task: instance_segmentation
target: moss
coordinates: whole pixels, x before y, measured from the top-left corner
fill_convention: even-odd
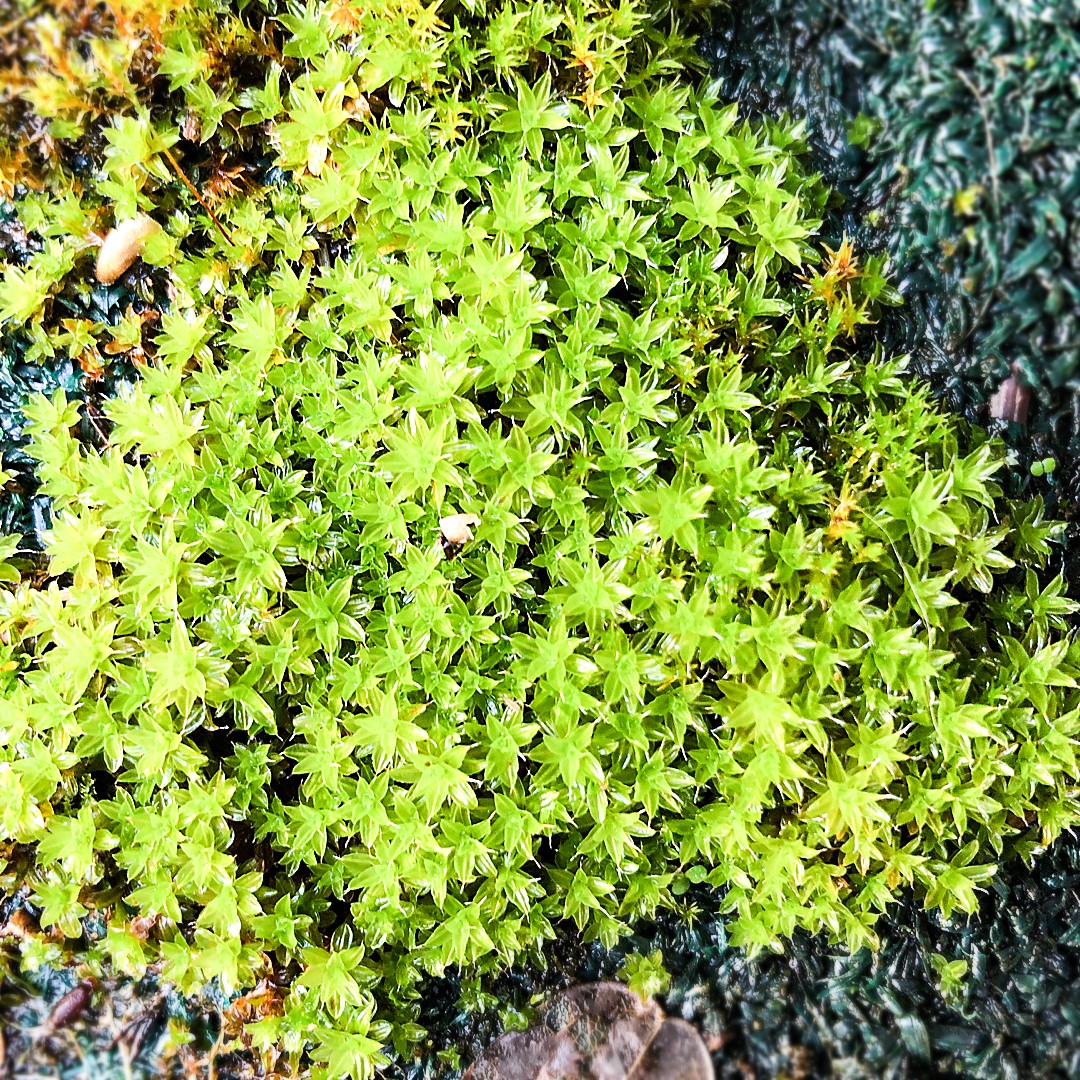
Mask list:
[[[155,972],[189,992],[217,979],[227,994],[257,986],[241,1035],[268,1067],[363,1077],[417,1041],[416,999],[427,978],[457,969],[483,974],[534,955],[563,922],[606,944],[704,882],[723,892],[735,944],[758,952],[807,929],[856,947],[875,943],[876,921],[906,886],[946,913],[971,911],[1002,856],[1038,851],[1075,820],[1076,649],[1063,630],[1074,605],[1038,573],[1055,532],[1038,507],[1001,498],[1002,447],[952,423],[874,347],[866,325],[893,295],[874,260],[814,241],[831,194],[804,166],[801,128],[749,124],[690,73],[691,44],[667,6],[463,5],[438,11],[406,2],[261,10],[119,8],[90,51],[45,58],[74,75],[26,91],[61,143],[99,136],[96,169],[78,185],[55,159],[18,212],[42,246],[0,280],[0,321],[32,360],[66,353],[85,370],[111,349],[136,363],[142,378],[102,407],[97,448],[79,443],[80,406],[61,391],[28,405],[32,453],[55,516],[36,569],[11,539],[0,553],[23,577],[0,592],[1,827],[7,841],[5,887],[26,890],[38,925],[23,936],[21,963],[55,962],[77,943],[89,971]],[[119,287],[169,288],[161,319],[60,317],[63,297],[92,295],[93,236],[141,211],[161,225]],[[222,173],[220,156],[270,149],[265,169]],[[473,515],[472,536],[445,534],[456,515]]]

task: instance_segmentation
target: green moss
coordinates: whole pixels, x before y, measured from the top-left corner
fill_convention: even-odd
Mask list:
[[[159,42],[171,92],[150,110],[155,83],[108,123],[102,169],[80,194],[57,171],[28,208],[51,242],[0,286],[7,331],[44,350],[65,333],[84,351],[116,338],[107,325],[57,326],[47,297],[90,274],[90,244],[77,225],[115,207],[156,213],[168,236],[146,255],[168,270],[172,300],[158,327],[142,335],[143,380],[106,406],[108,447],[88,452],[73,434],[80,410],[60,392],[29,407],[33,453],[55,512],[45,569],[0,592],[1,814],[8,888],[29,887],[42,925],[75,939],[89,910],[106,915],[106,933],[86,943],[88,961],[139,975],[151,964],[186,991],[218,978],[228,991],[283,975],[288,993],[265,993],[245,1032],[258,1051],[316,1062],[318,1075],[370,1075],[386,1042],[408,1049],[418,987],[447,968],[493,969],[530,954],[565,919],[607,942],[703,880],[725,890],[737,944],[772,948],[800,927],[856,946],[873,942],[876,918],[909,885],[946,913],[971,910],[1006,847],[1031,853],[1075,820],[1076,649],[1062,631],[1072,603],[1036,575],[1055,529],[997,492],[1000,447],[964,436],[864,340],[874,303],[893,299],[877,267],[844,245],[821,261],[812,244],[829,192],[800,166],[800,130],[749,124],[685,74],[686,45],[661,7],[500,6],[445,9],[336,4],[276,15],[267,34],[199,9],[131,32]],[[212,220],[179,178],[198,137],[215,151],[271,145],[282,181],[218,198]],[[244,50],[267,61],[256,82],[242,79]],[[58,946],[29,939],[25,961],[59,956]],[[478,518],[453,544],[445,517]]]

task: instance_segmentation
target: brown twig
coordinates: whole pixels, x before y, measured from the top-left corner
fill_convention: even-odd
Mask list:
[[[1001,207],[995,145],[990,120],[981,91],[962,69],[956,68],[957,76],[974,97],[982,120],[987,147],[989,172],[994,219],[999,221],[1001,216]],[[994,298],[993,289],[985,300],[973,323],[957,344],[957,348],[962,345],[969,339],[982,323],[989,310]]]
[[[991,190],[995,213],[995,218],[1000,218],[1000,200],[995,145],[989,116],[986,110],[983,95],[975,84],[962,69],[956,68],[957,76],[974,96],[981,116],[987,145]]]
[[[170,150],[166,147],[163,152],[179,178],[207,213],[214,224],[227,242],[235,246],[239,246],[233,237],[224,226],[204,199],[188,178]]]
[[[996,289],[992,289],[986,297],[974,319],[968,329],[958,341],[952,347],[954,351],[957,350],[966,343],[979,328],[982,324],[995,298]]]
[[[891,57],[896,57],[896,52],[887,45],[862,29],[855,23],[841,10],[836,7],[828,0],[822,0],[823,5],[833,16],[837,18],[857,36],[885,55]]]

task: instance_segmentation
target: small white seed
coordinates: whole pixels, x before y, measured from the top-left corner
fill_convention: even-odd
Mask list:
[[[444,541],[449,544],[464,545],[473,539],[472,526],[478,526],[481,522],[480,517],[474,514],[466,513],[447,516],[440,519],[440,530]]]
[[[161,229],[160,225],[144,213],[117,224],[107,235],[98,253],[95,272],[97,280],[104,284],[112,284],[127,270],[140,255],[147,239]]]

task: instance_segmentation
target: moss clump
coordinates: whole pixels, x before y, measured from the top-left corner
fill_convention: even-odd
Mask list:
[[[686,47],[662,6],[468,5],[455,9],[332,3],[274,15],[266,35],[200,7],[144,28],[171,94],[151,111],[137,89],[105,128],[102,169],[80,190],[58,173],[21,211],[48,239],[40,255],[4,273],[0,315],[31,346],[96,350],[117,328],[54,322],[49,297],[93,273],[87,221],[143,210],[165,226],[141,256],[170,275],[171,307],[143,338],[142,381],[106,405],[101,453],[78,444],[78,408],[60,392],[28,409],[42,484],[56,511],[43,574],[29,573],[0,595],[0,792],[9,888],[27,887],[42,928],[77,939],[91,910],[105,921],[83,940],[89,959],[137,975],[153,964],[185,991],[217,978],[229,989],[264,984],[243,1036],[283,1068],[309,1054],[320,1075],[370,1075],[387,1041],[406,1051],[421,982],[452,967],[487,970],[529,954],[565,919],[607,942],[703,880],[726,891],[736,943],[769,948],[801,926],[862,946],[897,891],[912,884],[942,911],[970,910],[1006,844],[1029,853],[1075,820],[1076,651],[1062,631],[1071,603],[1035,575],[1053,533],[1036,506],[1005,503],[994,484],[1002,452],[978,439],[962,453],[954,425],[856,335],[889,288],[846,244],[818,258],[811,243],[829,193],[800,167],[800,130],[747,124],[681,69]],[[198,142],[274,150],[264,185],[209,202],[180,181]],[[223,33],[236,48],[273,50],[256,85],[219,58]],[[439,522],[456,513],[480,518],[463,550],[446,543]],[[28,936],[27,963],[58,956],[57,944]]]

